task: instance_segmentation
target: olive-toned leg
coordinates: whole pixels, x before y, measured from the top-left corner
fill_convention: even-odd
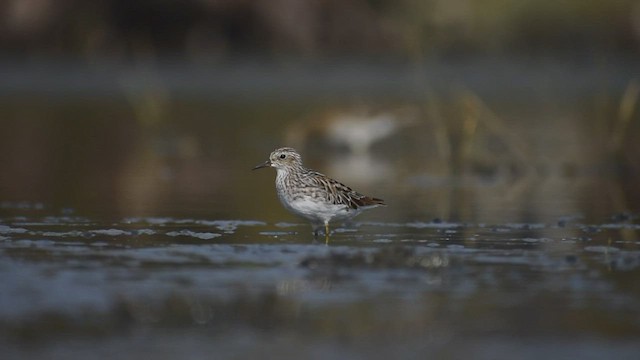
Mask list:
[[[329,222],[327,221],[325,221],[325,242],[327,246],[329,242]]]

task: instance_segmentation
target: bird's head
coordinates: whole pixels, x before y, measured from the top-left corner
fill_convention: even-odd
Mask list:
[[[254,170],[266,167],[273,167],[277,169],[286,170],[288,169],[302,166],[302,160],[300,155],[292,148],[286,147],[275,149],[272,153],[271,153],[268,160],[252,169]]]

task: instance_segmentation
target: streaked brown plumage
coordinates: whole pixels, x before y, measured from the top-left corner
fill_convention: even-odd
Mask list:
[[[345,220],[355,216],[365,209],[386,205],[383,200],[358,193],[340,182],[303,166],[301,156],[292,148],[285,147],[274,150],[266,162],[253,168],[273,167],[277,169],[276,184],[277,194],[284,207],[295,214],[307,219],[312,223],[314,233],[317,237],[319,229],[324,225],[326,238],[329,234],[329,222],[333,220]]]

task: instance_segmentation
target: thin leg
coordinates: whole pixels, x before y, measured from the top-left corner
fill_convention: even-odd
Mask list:
[[[327,221],[325,221],[325,242],[328,246],[329,240],[329,222]]]

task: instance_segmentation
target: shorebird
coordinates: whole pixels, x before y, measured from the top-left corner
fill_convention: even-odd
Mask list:
[[[338,181],[303,166],[302,158],[293,148],[283,147],[275,150],[271,153],[268,160],[252,169],[254,170],[267,167],[274,167],[277,172],[275,183],[278,197],[285,208],[291,212],[310,221],[313,229],[314,236],[316,239],[320,230],[324,225],[325,239],[328,244],[329,238],[329,222],[336,220],[344,220],[352,218],[367,209],[386,205],[382,199],[366,196],[355,191]]]

